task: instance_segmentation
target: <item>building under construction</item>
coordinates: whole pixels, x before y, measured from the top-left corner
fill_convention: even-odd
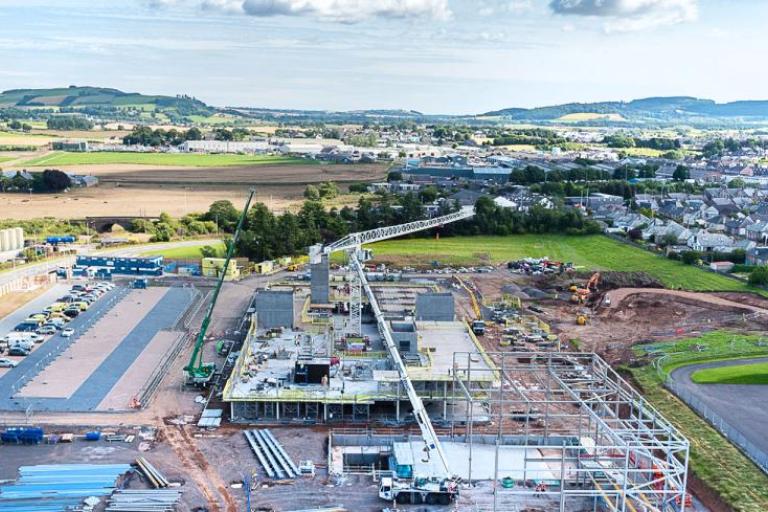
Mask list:
[[[400,503],[446,503],[456,499],[458,483],[487,483],[492,499],[478,509],[513,510],[530,499],[552,511],[605,510],[626,512],[685,511],[689,442],[604,362],[594,354],[551,352],[485,352],[467,322],[455,320],[452,287],[406,281],[373,284],[362,262],[371,257],[360,245],[466,217],[472,212],[459,212],[452,217],[357,233],[311,254],[312,271],[311,284],[279,283],[257,293],[249,313],[250,328],[223,394],[233,422],[356,424],[367,430],[335,432],[331,435],[328,466],[331,474],[362,473],[381,476],[380,497]],[[328,266],[329,254],[336,250],[345,250],[350,264],[333,275]],[[379,428],[415,424],[421,433],[415,437],[394,430],[383,436]]]

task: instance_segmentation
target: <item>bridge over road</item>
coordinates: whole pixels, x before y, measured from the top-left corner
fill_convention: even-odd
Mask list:
[[[100,216],[98,217],[87,217],[84,219],[80,219],[81,222],[85,222],[88,227],[98,232],[106,232],[111,230],[114,225],[119,225],[125,229],[129,229],[134,221],[139,220],[146,220],[152,222],[158,221],[160,217],[152,216]]]

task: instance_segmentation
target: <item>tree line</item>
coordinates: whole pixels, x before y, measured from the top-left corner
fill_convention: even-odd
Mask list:
[[[329,243],[342,238],[349,233],[409,222],[426,218],[425,210],[417,194],[410,193],[402,196],[381,196],[376,203],[367,198],[360,198],[356,208],[348,207],[326,209],[319,201],[307,200],[297,213],[287,212],[280,214],[273,213],[262,203],[255,204],[248,212],[237,247],[237,254],[257,261],[273,259],[282,256],[304,254],[309,246],[318,243]],[[473,218],[443,226],[440,230],[441,236],[462,235],[494,235],[503,236],[512,234],[537,233],[591,234],[600,232],[600,226],[572,209],[559,208],[551,209],[535,206],[525,213],[497,206],[489,197],[481,197],[476,204],[476,214]],[[241,212],[229,201],[216,201],[200,219],[217,224],[225,232],[233,232]],[[444,200],[439,207],[438,215],[445,215],[460,208],[455,202]],[[429,236],[428,232],[413,236]]]
[[[92,121],[85,117],[72,115],[62,115],[60,116],[52,116],[47,119],[47,128],[51,130],[88,130],[92,129],[94,125]]]
[[[123,144],[128,145],[138,145],[154,147],[173,145],[178,145],[187,140],[201,140],[203,136],[202,132],[197,128],[193,127],[185,131],[180,131],[173,128],[168,130],[160,129],[152,129],[151,127],[142,125],[134,128],[131,133],[123,137]]]
[[[606,135],[602,141],[609,147],[614,148],[633,148],[635,147],[653,149],[663,151],[677,150],[682,148],[682,144],[679,139],[675,139],[660,137],[653,137],[645,139],[630,136],[622,134]]]

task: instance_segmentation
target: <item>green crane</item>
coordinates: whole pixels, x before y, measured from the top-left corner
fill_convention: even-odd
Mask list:
[[[252,189],[246,202],[245,207],[240,217],[232,240],[227,250],[226,259],[213,294],[211,301],[208,307],[195,343],[193,351],[188,364],[184,368],[187,384],[199,386],[205,386],[209,383],[215,372],[215,363],[203,363],[203,349],[204,341],[216,303],[226,275],[227,270],[234,252],[236,244],[238,240],[255,191]]]

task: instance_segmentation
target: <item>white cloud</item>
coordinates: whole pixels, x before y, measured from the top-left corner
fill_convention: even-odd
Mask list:
[[[478,14],[482,16],[489,16],[497,14],[521,14],[529,12],[533,10],[533,5],[532,0],[480,0],[479,5]]]
[[[606,20],[603,25],[604,29],[609,32],[618,32],[633,31],[694,21],[698,16],[698,0],[550,0],[550,7],[556,14],[602,18]]]
[[[450,18],[451,12],[448,6],[448,0],[198,0],[201,7],[207,10],[236,14],[242,14],[260,17],[277,16],[304,16],[346,23],[352,23],[374,18],[402,19],[407,18],[427,18],[441,20]],[[156,3],[166,4],[175,2],[175,0],[151,0]]]

